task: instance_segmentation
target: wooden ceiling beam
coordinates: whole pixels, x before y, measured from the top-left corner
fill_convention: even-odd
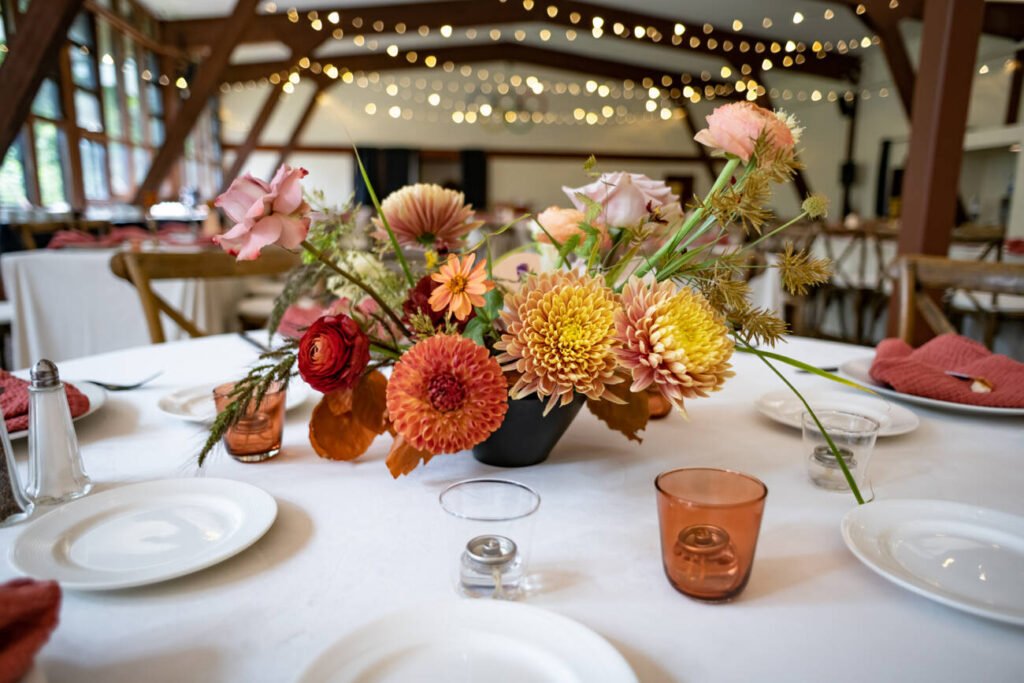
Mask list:
[[[343,55],[319,58],[319,62],[333,65],[340,70],[356,72],[384,71],[402,69],[427,68],[424,63],[426,56],[435,56],[438,70],[447,60],[457,64],[488,62],[519,62],[619,80],[629,79],[639,83],[645,78],[651,78],[662,88],[662,77],[672,78],[673,87],[684,87],[677,74],[658,67],[649,67],[514,43],[488,43],[490,44],[416,49],[417,60],[412,64],[403,52],[394,57],[384,54]],[[289,61],[269,62],[234,65],[224,70],[223,82],[243,82],[260,79],[275,73],[288,72],[296,65]],[[689,85],[702,91],[706,86],[731,88],[731,84],[710,78],[708,81],[696,80]],[[744,99],[739,93],[715,96],[726,100]],[[302,72],[303,76],[313,74],[307,70]]]
[[[9,41],[9,50],[0,68],[0,90],[4,97],[4,103],[0,110],[0,161],[4,158],[8,149],[17,137],[30,111],[38,89],[44,77],[56,64],[68,30],[82,4],[82,0],[49,0],[45,2],[34,2],[18,23],[17,30]]]
[[[254,16],[258,0],[237,0],[234,10],[230,16],[221,20],[221,33],[219,42],[215,43],[209,56],[199,66],[190,88],[190,97],[182,105],[175,116],[168,121],[164,142],[157,152],[143,181],[138,188],[133,200],[135,205],[142,205],[150,198],[154,197],[163,181],[183,151],[184,142],[221,82],[223,72],[228,65],[231,53]]]
[[[308,10],[300,12],[295,23],[285,14],[260,15],[246,32],[243,42],[301,41],[303,36],[314,35],[325,41],[339,27],[346,35],[360,34],[369,37],[395,34],[400,24],[404,33],[413,34],[423,25],[433,32],[445,25],[455,28],[531,23],[548,23],[590,34],[593,29],[595,17],[600,17],[603,34],[617,40],[645,43],[681,52],[694,52],[732,61],[738,56],[749,55],[750,62],[760,64],[764,58],[782,57],[767,50],[758,54],[754,47],[759,43],[769,46],[773,43],[786,44],[786,38],[715,29],[705,32],[703,22],[674,20],[624,9],[568,0],[560,0],[554,17],[544,9],[545,3],[537,3],[533,10],[526,10],[520,2],[501,3],[477,0],[440,0],[435,2],[315,10],[322,27],[319,31],[312,28]],[[857,81],[860,70],[860,60],[856,56],[831,53],[820,59],[809,50],[798,54],[805,60],[784,69],[830,78]],[[194,46],[212,45],[219,40],[219,32],[214,19],[199,19],[165,23],[164,31],[170,39]],[[673,39],[677,23],[685,27],[684,34]],[[627,29],[620,35],[616,35],[613,28],[617,22]],[[339,23],[333,24],[328,19],[333,11],[339,14]],[[646,32],[637,40],[634,32],[639,25]],[[743,41],[750,46],[747,53],[739,51]]]

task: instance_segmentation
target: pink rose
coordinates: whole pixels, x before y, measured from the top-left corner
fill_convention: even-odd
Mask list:
[[[215,205],[222,208],[236,224],[224,234],[213,237],[213,241],[221,246],[226,252],[237,256],[238,260],[253,260],[257,258],[262,248],[275,243],[287,248],[297,248],[305,238],[310,225],[309,206],[303,199],[300,181],[307,174],[307,170],[283,165],[278,170],[269,185],[248,173],[234,180],[228,190],[216,199]]]
[[[706,119],[709,127],[698,132],[694,139],[700,143],[739,157],[744,163],[748,163],[753,152],[755,143],[763,131],[767,133],[769,139],[776,150],[791,153],[795,143],[793,133],[787,123],[778,117],[771,111],[750,102],[739,102],[718,107]]]
[[[633,226],[649,215],[652,209],[677,202],[679,199],[664,182],[653,180],[642,174],[620,172],[603,174],[597,181],[579,188],[562,187],[564,191],[579,211],[586,213],[586,205],[576,194],[581,194],[593,201],[600,203],[604,208],[598,219],[606,225],[613,227],[622,227]]]
[[[578,234],[582,243],[586,238],[586,234],[578,225],[585,221],[585,215],[582,211],[575,209],[566,209],[553,206],[548,208],[537,216],[538,223],[543,227],[547,234],[543,232],[537,237],[538,241],[551,244],[548,234],[562,244],[573,235]],[[601,246],[605,248],[610,247],[611,242],[606,226],[596,220],[594,226],[602,235]]]

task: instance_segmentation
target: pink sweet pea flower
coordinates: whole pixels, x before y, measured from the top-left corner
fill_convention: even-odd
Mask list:
[[[248,173],[234,180],[228,190],[217,198],[215,205],[221,208],[236,224],[224,234],[213,237],[213,241],[221,246],[226,252],[237,255],[238,260],[253,260],[257,258],[262,248],[271,244],[278,244],[286,248],[297,248],[305,238],[310,225],[309,206],[302,198],[301,179],[308,174],[305,169],[282,165],[269,184]]]
[[[694,138],[697,142],[733,155],[748,163],[753,152],[755,143],[762,131],[766,132],[770,141],[777,151],[792,153],[796,140],[788,123],[771,111],[750,102],[730,103],[716,108],[711,115],[705,116],[709,127],[698,132]]]
[[[563,190],[579,211],[585,213],[587,209],[586,204],[576,195],[581,194],[593,201],[603,204],[603,211],[598,217],[598,221],[609,227],[624,227],[633,226],[649,215],[650,210],[678,202],[679,199],[664,182],[653,180],[642,174],[627,173],[619,172],[603,174],[598,180],[588,185],[577,188],[563,187]]]

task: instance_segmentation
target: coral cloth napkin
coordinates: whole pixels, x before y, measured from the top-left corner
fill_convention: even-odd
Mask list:
[[[58,230],[50,240],[47,246],[50,249],[61,249],[71,245],[79,245],[100,246],[96,237],[90,234],[80,230]]]
[[[4,390],[0,397],[0,409],[2,409],[8,432],[15,432],[24,430],[28,428],[29,382],[13,375],[6,371],[0,370],[0,385]],[[73,418],[83,414],[88,411],[90,404],[89,399],[76,388],[65,382],[65,388],[71,415]]]
[[[870,369],[870,375],[874,380],[890,385],[899,392],[945,401],[991,407],[1024,408],[1024,364],[991,352],[978,342],[956,334],[944,334],[933,339],[915,350],[900,339],[885,339],[878,345],[875,358]],[[978,393],[971,390],[972,382],[946,375],[947,370],[978,378],[984,378],[993,383],[994,389],[989,393]]]
[[[31,579],[16,579],[0,586],[0,683],[13,683],[19,680],[31,669],[35,655],[49,639],[50,634],[57,624],[61,597],[59,585],[54,581],[35,581]]]

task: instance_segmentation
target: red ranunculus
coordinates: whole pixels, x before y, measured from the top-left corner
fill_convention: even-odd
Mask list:
[[[299,343],[298,364],[300,375],[313,388],[324,393],[328,393],[349,388],[356,384],[369,362],[369,339],[356,322],[347,315],[321,317],[313,322],[303,335]]]

